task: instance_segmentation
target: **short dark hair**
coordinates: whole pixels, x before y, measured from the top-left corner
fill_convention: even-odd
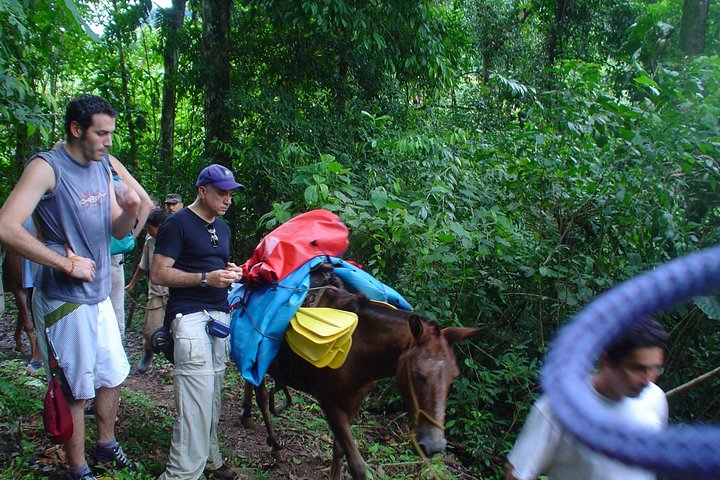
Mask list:
[[[159,208],[154,208],[149,214],[147,219],[147,223],[152,226],[158,227],[168,218],[169,214],[166,210]]]
[[[668,339],[669,335],[659,321],[652,317],[646,317],[636,321],[629,327],[605,349],[605,354],[610,362],[617,365],[623,358],[631,354],[632,351],[638,348],[647,348],[658,347],[666,351]]]
[[[98,96],[87,94],[83,94],[73,100],[67,105],[65,115],[65,131],[68,142],[71,138],[71,132],[70,128],[73,121],[77,122],[84,131],[92,124],[92,116],[96,114],[105,114],[113,118],[117,118],[118,112],[107,101]]]

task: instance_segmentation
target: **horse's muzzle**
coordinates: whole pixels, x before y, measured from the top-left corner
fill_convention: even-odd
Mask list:
[[[432,425],[421,425],[416,429],[417,441],[426,456],[430,456],[444,451],[447,445],[447,441],[444,435],[444,431],[436,426]]]

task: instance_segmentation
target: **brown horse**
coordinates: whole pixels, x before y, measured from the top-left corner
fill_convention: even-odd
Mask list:
[[[22,257],[15,250],[8,249],[2,266],[3,280],[3,288],[14,296],[18,311],[18,315],[14,337],[16,346],[15,348],[21,355],[25,353],[22,338],[23,329],[30,340],[31,351],[34,355],[37,351],[37,342],[34,329],[29,312],[28,301],[28,292],[23,284]]]
[[[359,318],[358,325],[352,337],[352,347],[344,364],[338,369],[318,368],[301,358],[284,342],[268,372],[280,387],[287,386],[309,393],[317,399],[334,435],[333,458],[330,476],[331,480],[339,480],[342,472],[342,456],[346,457],[353,480],[366,479],[366,465],[352,436],[350,425],[373,382],[379,379],[395,376],[400,391],[407,402],[414,425],[414,439],[427,456],[444,451],[447,444],[444,435],[445,406],[450,384],[460,374],[451,345],[479,333],[480,329],[461,327],[440,328],[437,324],[409,311],[400,310],[368,300],[364,295],[350,293],[342,288],[330,287],[325,290],[316,306],[332,307],[357,313]],[[256,389],[257,401],[268,429],[268,444],[276,453],[280,448],[270,420],[268,400],[263,383]],[[253,386],[246,387],[243,405],[247,410],[243,415],[248,417]]]

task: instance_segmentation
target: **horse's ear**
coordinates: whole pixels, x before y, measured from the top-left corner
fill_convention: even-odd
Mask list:
[[[476,335],[480,333],[481,329],[477,328],[463,327],[448,327],[443,329],[442,330],[442,335],[446,338],[447,342],[451,345],[464,340],[468,338]]]
[[[412,314],[408,319],[409,326],[411,333],[416,340],[420,339],[423,333],[423,323],[421,319],[418,315]]]

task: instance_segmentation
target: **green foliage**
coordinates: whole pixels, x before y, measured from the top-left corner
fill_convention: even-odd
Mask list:
[[[4,446],[1,453],[9,455],[0,457],[0,478],[35,479],[60,478],[64,466],[60,464],[54,466],[59,471],[51,471],[52,466],[37,464],[38,451],[51,450],[42,427],[42,404],[47,386],[44,378],[33,377],[26,375],[24,361],[19,360],[4,360],[0,362],[0,441]],[[119,428],[123,436],[133,440],[124,444],[126,451],[135,458],[142,458],[138,472],[113,472],[111,477],[117,480],[148,480],[156,477],[164,466],[157,464],[153,458],[145,456],[169,445],[171,429],[174,417],[170,408],[161,405],[143,395],[124,389],[122,393],[121,409],[124,422]],[[92,435],[94,425],[87,432]]]
[[[3,374],[0,378],[0,418],[9,418],[33,415],[42,407],[42,400],[46,386],[43,379],[25,375],[25,364],[20,360],[3,360],[0,364]]]
[[[448,435],[465,449],[465,457],[481,478],[500,478],[504,456],[537,393],[537,371],[555,331],[592,298],[621,281],[677,256],[716,244],[719,240],[720,70],[718,35],[720,7],[712,1],[708,23],[706,56],[681,58],[675,48],[682,1],[566,2],[568,10],[558,12],[558,2],[546,0],[487,2],[303,2],[257,1],[235,6],[231,46],[232,84],[226,114],[234,139],[222,147],[231,156],[235,172],[246,188],[226,217],[235,231],[234,261],[243,262],[263,234],[296,214],[317,207],[337,212],[351,229],[351,248],[347,255],[405,295],[415,308],[445,325],[482,326],[484,335],[456,348],[463,374],[455,384],[448,403]],[[201,6],[191,1],[181,37],[180,70],[176,78],[163,80],[162,57],[165,30],[158,30],[148,2],[104,4],[109,16],[100,43],[93,43],[83,32],[72,12],[62,4],[0,0],[0,140],[1,198],[14,186],[23,158],[61,136],[60,119],[63,101],[82,90],[105,94],[121,111],[114,149],[150,193],[160,198],[172,190],[191,200],[195,175],[206,163],[203,130],[203,80],[208,63],[202,48]],[[717,366],[716,299],[708,296],[663,317],[674,333],[664,386],[677,385]],[[178,93],[173,164],[157,164],[162,81],[170,81]],[[720,408],[711,398],[715,383],[684,394],[672,407],[680,419],[714,420]],[[396,405],[400,402],[393,388],[377,388],[373,405]],[[93,5],[75,2],[79,16],[90,19]],[[370,443],[370,455],[385,455],[385,446]],[[119,75],[121,46],[124,53],[125,79]],[[373,475],[406,475],[386,468]],[[131,121],[137,138],[128,138]]]
[[[33,431],[37,430],[37,423],[40,419],[38,413],[42,408],[42,402],[46,388],[44,379],[27,376],[25,372],[25,364],[20,360],[1,360],[0,365],[0,444],[13,447],[3,449],[0,459],[0,478],[20,478],[27,479],[39,477],[27,474],[27,468],[35,454],[36,446],[32,439]]]
[[[487,326],[487,332],[469,352],[461,348],[459,357],[465,364],[464,377],[457,382],[449,406],[449,432],[463,439],[484,475],[497,475],[502,462],[500,453],[509,447],[535,393],[537,364],[555,330],[596,294],[654,265],[717,242],[718,210],[717,125],[704,110],[715,111],[716,60],[699,58],[679,70],[652,76],[637,64],[604,66],[573,61],[559,63],[556,77],[565,79],[556,89],[539,91],[511,82],[500,83],[517,91],[515,120],[499,129],[473,130],[473,117],[449,125],[438,118],[417,112],[414,122],[378,114],[360,113],[362,141],[356,148],[365,160],[350,166],[328,156],[315,163],[296,168],[293,184],[305,186],[305,204],[284,203],[283,213],[322,206],[337,211],[351,228],[351,255],[388,283],[398,285],[414,306],[444,323]],[[618,72],[624,70],[627,81],[617,90]]]
[[[364,446],[367,450],[367,456],[366,460],[370,466],[369,471],[371,478],[379,480],[412,480],[416,479],[439,480],[448,480],[456,478],[452,473],[443,463],[440,457],[434,458],[425,462],[417,459],[417,452],[407,448],[405,443],[390,442],[386,445],[377,442]]]

